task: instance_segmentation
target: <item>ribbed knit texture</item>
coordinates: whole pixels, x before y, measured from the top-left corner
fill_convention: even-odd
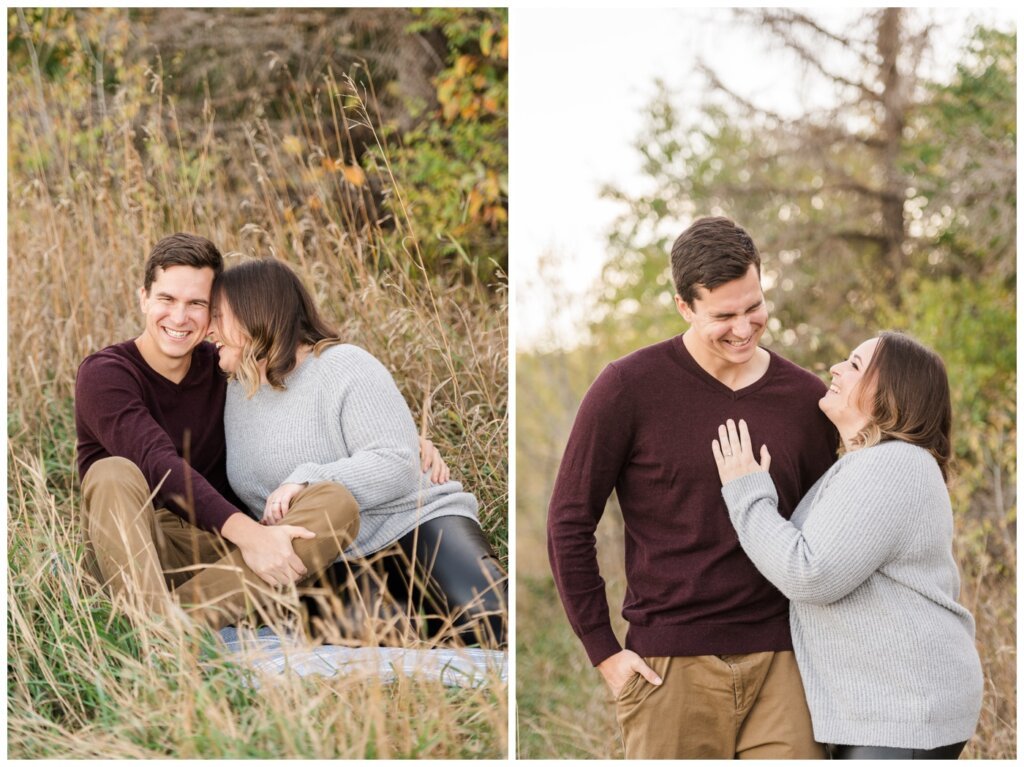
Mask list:
[[[266,497],[281,484],[333,481],[346,486],[360,506],[360,531],[354,543],[344,552],[345,557],[365,556],[388,546],[425,520],[453,514],[476,519],[477,501],[454,480],[437,486],[421,471],[417,433],[411,413],[387,369],[369,353],[353,345],[337,345],[324,350],[319,357],[311,354],[285,378],[286,389],[278,392],[265,384],[248,400],[241,384],[229,382],[224,422],[227,445],[227,471],[231,486],[257,519],[262,516]]]
[[[818,742],[927,749],[969,740],[979,719],[983,686],[982,670],[974,643],[974,618],[957,600],[961,581],[952,554],[953,521],[949,497],[936,461],[925,450],[903,442],[891,441],[845,454],[814,486],[787,522],[776,512],[776,490],[768,474],[759,471],[725,484],[723,494],[744,549],[757,566],[790,599],[793,642]]]

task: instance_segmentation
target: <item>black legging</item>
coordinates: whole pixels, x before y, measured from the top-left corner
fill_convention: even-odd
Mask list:
[[[928,750],[905,748],[865,746],[831,745],[827,747],[831,759],[937,759],[944,760],[957,759],[967,742],[961,742]]]
[[[360,565],[346,561],[336,563],[324,574],[329,586],[341,599],[340,610],[351,611],[354,604],[382,596],[384,589],[391,604],[400,606],[419,633],[434,637],[442,634],[456,638],[463,644],[478,644],[491,647],[505,647],[507,643],[507,577],[476,520],[458,516],[446,516],[426,521],[379,555]],[[325,606],[306,601],[311,614],[326,618]],[[351,590],[354,584],[361,593],[357,597]],[[415,576],[409,563],[415,561]]]

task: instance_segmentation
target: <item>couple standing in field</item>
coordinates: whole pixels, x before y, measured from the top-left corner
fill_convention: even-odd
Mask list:
[[[502,646],[506,641],[506,579],[477,521],[477,499],[448,477],[448,469],[428,440],[418,441],[412,414],[385,366],[363,349],[343,342],[321,316],[308,291],[291,268],[274,259],[248,261],[225,271],[218,247],[204,237],[179,233],[158,241],[147,260],[139,299],[146,326],[139,336],[89,355],[79,368],[75,393],[78,468],[82,482],[83,513],[94,574],[114,595],[165,621],[198,621],[218,629],[252,615],[269,623],[301,612],[293,584],[319,596],[308,604],[327,634],[357,632],[361,626],[342,625],[371,579],[384,580],[398,610],[403,600],[413,611],[405,616],[407,631]]]
[[[553,490],[548,519],[548,549],[555,581],[572,627],[613,694],[627,758],[957,758],[974,731],[980,714],[983,681],[971,614],[959,602],[959,573],[952,554],[953,519],[946,483],[952,451],[950,390],[940,357],[903,334],[887,332],[872,337],[831,368],[831,385],[758,345],[769,317],[760,284],[760,255],[748,233],[726,218],[703,218],[683,232],[672,247],[671,263],[678,310],[690,326],[683,334],[611,362],[595,380],[580,406]],[[594,533],[613,489],[624,519],[626,591],[622,613],[629,625],[624,650],[612,630],[604,585],[597,564]]]

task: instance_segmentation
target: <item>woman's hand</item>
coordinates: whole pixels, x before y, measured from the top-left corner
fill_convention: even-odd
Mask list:
[[[450,472],[449,468],[442,458],[438,450],[428,438],[419,436],[420,446],[421,472],[425,472],[431,469],[431,481],[435,484],[442,484],[448,481],[450,477]]]
[[[730,481],[758,471],[768,471],[771,458],[766,446],[762,444],[760,452],[760,463],[755,459],[748,427],[742,418],[739,422],[739,433],[733,419],[728,419],[725,425],[719,425],[719,439],[712,441],[712,448],[721,481],[723,485]]]
[[[264,525],[274,525],[279,523],[288,511],[291,502],[295,495],[305,488],[306,484],[287,483],[281,485],[270,494],[266,500],[263,516],[260,522]]]

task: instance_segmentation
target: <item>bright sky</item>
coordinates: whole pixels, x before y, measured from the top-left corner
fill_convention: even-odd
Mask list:
[[[511,13],[510,239],[517,347],[525,348],[550,333],[571,339],[578,331],[605,258],[605,236],[618,207],[599,198],[599,190],[606,182],[630,190],[640,189],[639,157],[631,145],[641,129],[642,110],[655,93],[654,80],[661,77],[678,96],[675,102],[681,114],[698,103],[702,81],[693,64],[701,56],[730,87],[780,111],[797,111],[803,100],[817,97],[800,86],[797,67],[787,54],[767,47],[764,39],[733,19],[728,9],[550,9],[516,8]],[[1017,16],[1008,9],[932,11],[938,26],[937,51],[957,52],[969,15],[1008,26]],[[569,295],[553,297],[538,276],[540,258],[546,254]],[[844,19],[859,11],[847,9],[831,12]],[[551,321],[555,305],[560,306],[561,325]]]

